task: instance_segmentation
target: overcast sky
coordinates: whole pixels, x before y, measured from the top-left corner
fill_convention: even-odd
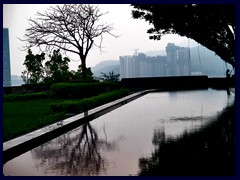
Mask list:
[[[131,13],[132,7],[127,4],[101,4],[98,5],[101,12],[108,12],[108,14],[102,16],[102,21],[112,25],[113,23],[114,29],[113,33],[120,36],[117,38],[107,35],[104,36],[102,45],[104,48],[102,53],[96,48],[91,49],[89,54],[87,58],[87,66],[90,67],[94,66],[100,62],[106,60],[119,60],[119,56],[126,55],[134,55],[134,49],[139,49],[139,52],[145,52],[153,50],[162,50],[166,48],[167,43],[171,42],[177,44],[187,39],[176,35],[167,35],[163,36],[161,40],[157,41],[149,40],[149,35],[146,33],[148,28],[152,26],[143,20],[134,19],[131,17]],[[22,42],[17,38],[23,38],[25,31],[25,29],[29,27],[28,21],[29,17],[34,18],[37,11],[42,12],[52,5],[48,4],[3,4],[3,28],[9,28],[10,44],[10,50],[11,72],[12,75],[21,75],[21,73],[24,69],[23,63],[27,52],[21,50],[24,45],[24,42]],[[80,62],[77,56],[68,54],[72,60],[70,64],[70,69],[76,70]],[[38,49],[33,49],[33,53],[38,53]]]

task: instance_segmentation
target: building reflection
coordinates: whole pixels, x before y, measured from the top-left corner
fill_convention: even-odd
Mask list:
[[[101,150],[109,151],[113,151],[115,148],[115,142],[108,142],[107,137],[104,139],[99,139],[96,130],[92,127],[90,123],[87,123],[72,132],[69,132],[55,139],[36,148],[31,151],[33,157],[36,161],[39,168],[44,168],[45,174],[68,175],[79,175],[83,176],[88,175],[98,175],[99,173],[104,174],[106,164],[103,157],[101,155]]]
[[[164,128],[156,129],[153,136],[152,142],[155,148],[154,153],[153,151],[151,157],[139,158],[139,175],[210,175],[235,175],[235,114],[234,105],[231,106],[226,108],[216,116],[216,120],[197,132],[191,132],[187,131],[175,138],[166,137]]]

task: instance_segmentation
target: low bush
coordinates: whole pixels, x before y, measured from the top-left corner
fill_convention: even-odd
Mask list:
[[[50,88],[51,94],[59,98],[84,98],[92,96],[95,96],[101,93],[114,90],[115,89],[119,88],[119,84],[107,82],[98,82],[96,83],[59,83],[53,84]]]
[[[130,94],[130,91],[126,89],[118,89],[120,90],[115,90],[111,92],[104,93],[97,96],[81,99],[83,100],[79,100],[65,101],[60,103],[56,103],[50,104],[50,108],[51,112],[57,112],[74,113],[78,113],[86,111],[91,109],[109,102],[120,98]]]
[[[31,100],[40,99],[44,99],[49,98],[49,94],[46,92],[39,92],[37,93],[18,94],[14,94],[4,95],[3,98],[4,101],[24,101]]]

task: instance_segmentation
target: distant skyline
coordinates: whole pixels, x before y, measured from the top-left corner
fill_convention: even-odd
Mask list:
[[[101,21],[108,24],[113,24],[114,29],[113,32],[115,35],[119,35],[119,37],[115,38],[106,34],[103,38],[103,51],[101,54],[100,50],[95,47],[91,49],[89,54],[87,58],[87,66],[92,67],[102,61],[107,60],[119,60],[119,56],[128,55],[133,55],[136,48],[140,52],[145,52],[155,50],[164,50],[168,42],[178,44],[188,39],[186,37],[182,37],[178,35],[164,35],[160,41],[154,41],[149,39],[149,34],[147,34],[147,30],[152,26],[143,20],[135,19],[131,18],[131,13],[132,7],[128,4],[100,4],[98,6],[101,12],[109,12],[102,17]],[[9,29],[11,72],[12,75],[21,75],[21,73],[25,68],[23,64],[27,52],[21,50],[25,42],[21,42],[18,38],[23,38],[25,31],[25,29],[29,27],[27,19],[34,18],[37,12],[44,12],[47,8],[51,6],[55,6],[55,4],[3,4],[3,27]],[[76,70],[80,62],[76,56],[71,54],[67,54],[70,59],[72,59],[69,65],[71,70]],[[39,49],[32,49],[34,53],[39,53]],[[191,43],[190,46],[194,46]]]

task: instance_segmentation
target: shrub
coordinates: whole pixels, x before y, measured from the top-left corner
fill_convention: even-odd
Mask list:
[[[49,98],[49,96],[47,92],[37,92],[39,93],[35,93],[19,94],[14,94],[4,95],[3,97],[4,101],[24,101],[38,99],[42,99]]]
[[[51,93],[55,96],[61,98],[84,98],[97,95],[104,92],[113,90],[120,87],[119,86],[119,85],[115,83],[105,82],[98,83],[100,82],[96,83],[59,83],[53,84],[50,88]]]
[[[79,100],[65,101],[60,103],[56,103],[50,104],[50,108],[51,112],[57,112],[74,113],[78,113],[86,111],[91,109],[109,102],[120,98],[129,94],[130,94],[130,91],[126,89],[121,89],[101,94],[97,96],[92,97]]]

